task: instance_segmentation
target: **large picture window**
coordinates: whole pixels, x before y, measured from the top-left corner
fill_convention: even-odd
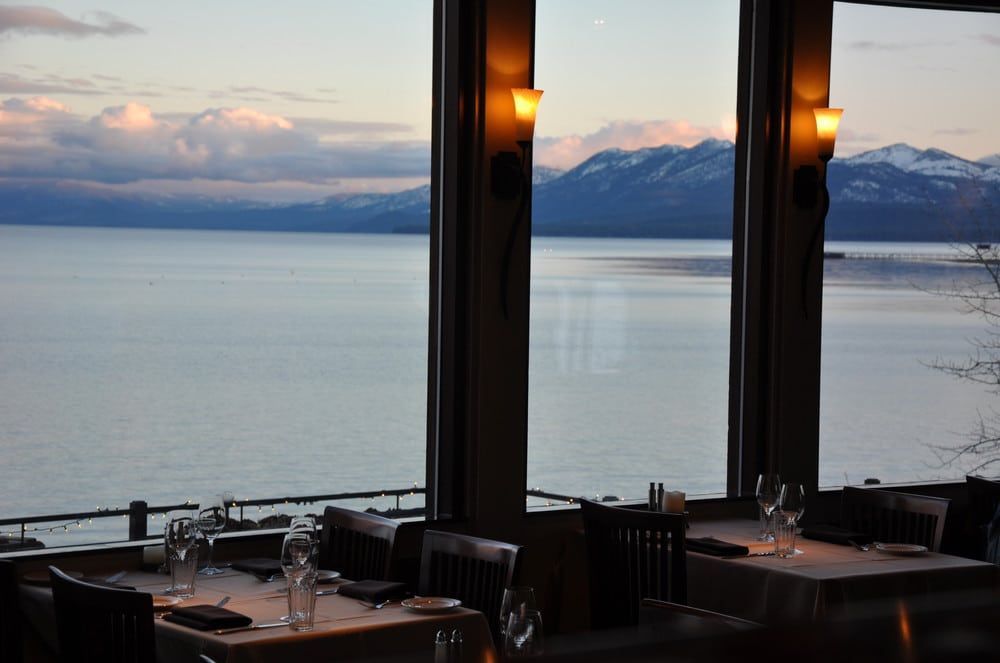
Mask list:
[[[535,134],[529,371],[528,506],[565,503],[566,498],[643,498],[650,480],[693,494],[725,493],[730,322],[733,181],[739,3],[733,0],[692,3],[643,2],[585,3],[538,0],[535,81],[545,92]]]
[[[889,483],[961,478],[996,455],[996,382],[989,369],[997,365],[995,272],[1000,228],[996,214],[1000,200],[1000,137],[992,110],[999,101],[995,86],[982,84],[1000,76],[1000,16],[994,14],[835,3],[830,90],[831,104],[846,108],[829,176],[832,204],[826,228],[826,254],[823,299],[820,486],[858,484],[870,479]]]
[[[128,506],[134,499],[161,506],[229,490],[237,500],[423,487],[426,450],[430,161],[433,2],[429,0],[308,3],[308,17],[269,6],[194,3],[105,3],[107,13],[92,13],[89,3],[17,9],[4,29],[2,78],[7,92],[0,104],[0,412],[0,519]],[[35,524],[27,532],[50,546],[126,538],[126,524],[119,518]],[[358,507],[420,509],[422,495],[348,501]],[[245,510],[245,518],[310,507],[280,504]]]

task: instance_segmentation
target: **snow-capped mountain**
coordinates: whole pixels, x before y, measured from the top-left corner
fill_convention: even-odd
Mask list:
[[[734,145],[726,140],[707,140],[690,147],[667,145],[632,150],[612,149],[599,152],[566,172],[536,165],[533,170],[532,232],[543,235],[719,238],[731,236]],[[122,194],[109,189],[60,183],[19,183],[0,181],[0,223],[341,232],[427,232],[431,192],[428,185],[396,193],[339,195],[304,205],[265,204],[195,197]],[[1000,209],[1000,163],[1000,154],[974,162],[934,149],[921,150],[902,143],[831,161],[827,178],[833,204],[826,224],[830,239],[952,240],[951,230],[968,218]]]

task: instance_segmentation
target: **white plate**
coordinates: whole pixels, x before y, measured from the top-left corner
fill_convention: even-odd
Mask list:
[[[154,613],[157,612],[169,610],[183,601],[179,597],[159,595],[152,595]]]
[[[456,599],[443,597],[415,597],[402,600],[401,606],[416,612],[429,613],[437,613],[449,611],[461,606],[461,601]]]
[[[921,545],[901,543],[876,543],[875,546],[877,551],[881,553],[906,556],[911,555],[919,555],[928,552],[927,548]]]
[[[317,570],[317,583],[322,584],[326,583],[331,582],[336,579],[340,578],[341,574],[337,571],[327,570]]]

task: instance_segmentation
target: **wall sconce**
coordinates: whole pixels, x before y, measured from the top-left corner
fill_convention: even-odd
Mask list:
[[[502,264],[500,291],[502,311],[505,319],[509,319],[509,306],[508,299],[510,267],[516,235],[530,201],[531,185],[528,169],[530,151],[532,144],[537,106],[544,91],[526,88],[511,88],[515,111],[515,133],[516,141],[521,150],[520,156],[516,152],[504,151],[498,152],[491,160],[491,191],[498,199],[511,200],[520,196],[520,203],[509,233]]]
[[[816,166],[804,165],[795,170],[793,182],[793,201],[802,208],[813,208],[822,194],[822,204],[818,223],[813,233],[806,253],[802,271],[802,304],[804,315],[808,320],[809,314],[806,287],[809,270],[816,247],[824,231],[826,218],[830,205],[830,197],[826,182],[827,166],[834,155],[836,136],[843,109],[837,108],[815,108],[814,113],[817,136],[817,153],[824,166],[822,176]]]

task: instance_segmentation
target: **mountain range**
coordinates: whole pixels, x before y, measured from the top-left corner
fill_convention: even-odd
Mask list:
[[[565,171],[537,166],[534,170],[532,225],[535,235],[691,238],[730,238],[735,147],[728,141],[709,139],[691,147],[667,145],[636,150],[608,149]],[[304,204],[269,204],[181,195],[127,194],[84,184],[60,182],[29,182],[0,180],[0,223],[8,224],[375,233],[427,232],[429,216],[429,185],[390,194],[343,194]],[[827,222],[828,240],[954,241],[957,233],[967,241],[997,241],[987,217],[1000,208],[1000,154],[973,162],[934,148],[921,150],[902,143],[831,161],[827,178],[833,204]]]

